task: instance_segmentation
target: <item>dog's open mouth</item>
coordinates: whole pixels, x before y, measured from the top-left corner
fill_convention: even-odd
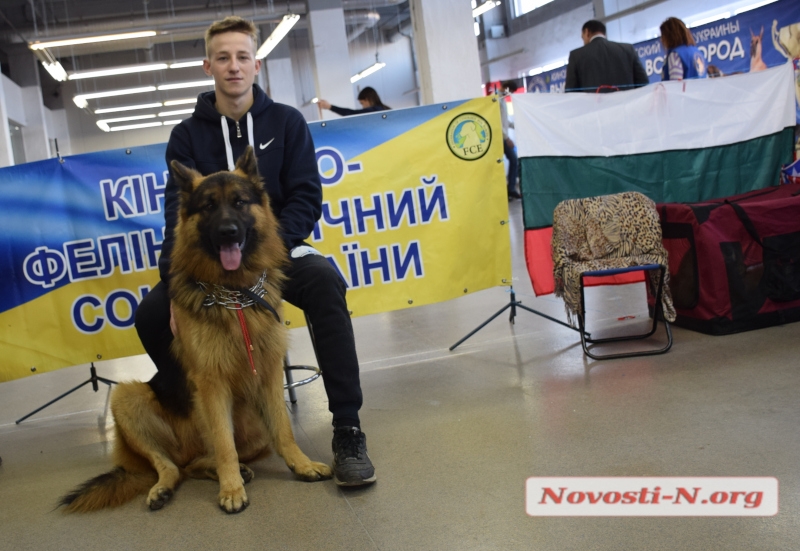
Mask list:
[[[220,260],[224,269],[228,271],[235,271],[241,266],[242,250],[245,244],[245,239],[240,243],[232,243],[220,245]]]

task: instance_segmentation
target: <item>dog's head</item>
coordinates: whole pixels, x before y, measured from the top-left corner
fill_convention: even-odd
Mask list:
[[[762,50],[762,42],[764,29],[762,25],[760,34],[754,34],[751,28],[750,30],[751,38],[751,58],[760,58]]]
[[[172,260],[173,270],[182,270],[201,280],[220,284],[242,279],[242,284],[253,285],[247,281],[264,270],[279,265],[286,252],[278,235],[278,225],[269,206],[269,200],[258,172],[253,147],[248,147],[244,154],[239,158],[233,171],[225,171],[204,176],[174,160],[171,164],[172,174],[180,190],[179,218],[175,232],[175,247]]]

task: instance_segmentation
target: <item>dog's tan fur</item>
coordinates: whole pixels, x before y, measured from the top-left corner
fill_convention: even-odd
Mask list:
[[[118,385],[112,394],[111,407],[116,423],[115,470],[91,480],[62,499],[67,511],[87,511],[118,505],[146,492],[150,509],[161,508],[184,477],[219,479],[219,506],[228,513],[239,512],[249,504],[244,485],[254,474],[243,464],[265,457],[273,448],[300,479],[312,481],[331,477],[329,466],[309,459],[295,443],[284,400],[282,363],[286,350],[286,331],[268,310],[260,306],[243,308],[253,347],[252,354],[258,374],[252,373],[236,311],[219,306],[202,306],[206,296],[196,282],[214,283],[232,289],[252,287],[266,268],[265,299],[280,313],[281,267],[287,255],[265,193],[259,193],[262,203],[249,206],[258,245],[255,251],[243,256],[240,268],[227,272],[218,260],[201,251],[199,225],[203,212],[188,213],[186,207],[193,193],[206,193],[215,204],[227,202],[246,185],[263,190],[252,148],[248,148],[233,172],[238,178],[225,178],[222,184],[197,190],[207,178],[177,163],[172,164],[173,174],[181,186],[181,207],[171,265],[170,292],[177,334],[172,348],[186,372],[192,397],[191,414],[187,417],[176,416],[161,405],[147,383],[131,382]]]

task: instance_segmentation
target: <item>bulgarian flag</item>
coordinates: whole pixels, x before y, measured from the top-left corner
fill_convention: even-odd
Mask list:
[[[663,82],[632,90],[608,94],[580,93],[521,94],[513,96],[515,135],[519,158],[525,232],[526,262],[537,296],[554,292],[551,244],[553,210],[560,201],[637,190],[657,202],[694,202],[733,195],[779,183],[780,166],[792,161],[795,120],[795,76],[792,62],[764,71],[710,79]]]

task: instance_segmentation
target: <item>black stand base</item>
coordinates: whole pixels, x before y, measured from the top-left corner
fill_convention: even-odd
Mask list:
[[[509,323],[515,324],[515,318],[517,313],[516,309],[519,308],[564,326],[580,333],[581,331],[564,322],[523,305],[521,301],[516,300],[516,296],[512,286],[510,289],[510,302],[493,315],[471,332],[449,348],[452,351],[488,324],[506,310],[510,308]],[[590,332],[585,334],[590,337]]]
[[[113,384],[117,384],[117,382],[109,379],[106,379],[97,375],[95,366],[91,362],[90,369],[90,378],[82,383],[33,411],[16,421],[16,425],[20,423],[24,420],[58,401],[87,384],[91,383],[94,391],[97,392],[99,388],[98,382],[102,382],[110,387]]]

